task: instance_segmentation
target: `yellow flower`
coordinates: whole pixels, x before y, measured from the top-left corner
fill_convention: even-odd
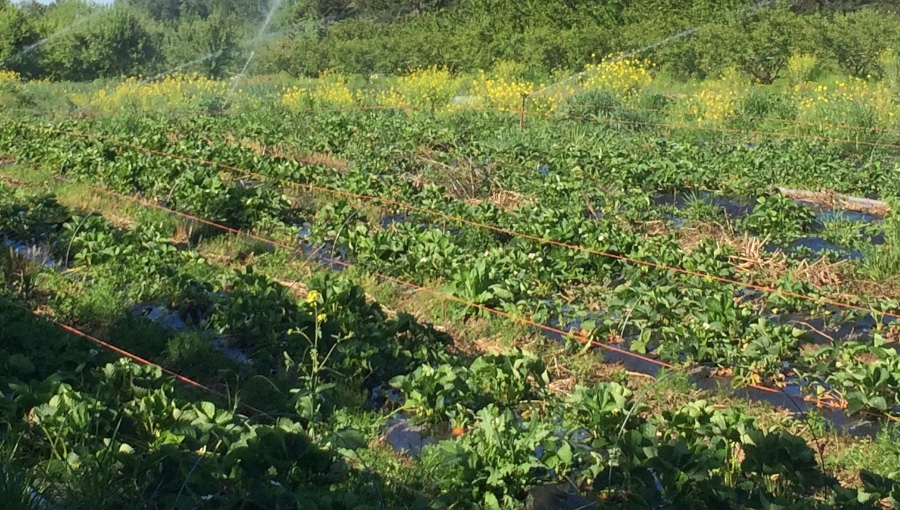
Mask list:
[[[363,98],[362,92],[358,91],[356,95],[352,93],[348,85],[348,80],[344,75],[331,71],[322,72],[314,86],[308,89],[297,86],[287,88],[282,97],[282,104],[289,109],[297,111],[315,106],[337,107],[352,106]]]
[[[150,82],[143,82],[134,77],[125,79],[110,91],[101,89],[90,103],[94,103],[101,109],[115,111],[124,106],[129,106],[143,110],[160,109],[202,109],[209,99],[224,98],[229,88],[225,82],[211,79],[195,74],[173,73],[158,80]]]
[[[893,113],[897,111],[898,105],[889,85],[882,82],[872,82],[850,76],[848,80],[840,82],[830,90],[827,86],[819,85],[812,95],[804,95],[800,91],[796,100],[799,107],[800,119],[814,124],[823,129],[834,129],[843,130],[848,123],[871,122],[871,127],[892,129],[895,125]]]
[[[18,82],[20,79],[20,75],[14,71],[0,70],[0,82]]]
[[[456,106],[450,103],[461,86],[461,79],[452,75],[448,68],[435,66],[430,68],[415,70],[406,76],[402,76],[397,79],[396,85],[381,93],[376,99],[377,103],[384,106],[398,107],[411,105],[446,110]]]
[[[326,322],[327,318],[326,314],[323,313],[316,316],[316,322],[321,324]]]
[[[305,302],[309,305],[313,305],[317,304],[322,295],[317,290],[312,290],[308,292]]]
[[[698,91],[678,103],[677,110],[683,122],[696,122],[699,127],[708,124],[716,124],[734,115],[738,107],[743,101],[749,90],[747,83],[734,68],[726,70],[720,79],[705,82]]]
[[[608,56],[604,61],[598,64],[590,64],[585,67],[583,86],[586,90],[606,90],[622,96],[633,96],[652,82],[652,77],[649,71],[650,62],[633,59],[621,59],[619,55],[612,54]]]

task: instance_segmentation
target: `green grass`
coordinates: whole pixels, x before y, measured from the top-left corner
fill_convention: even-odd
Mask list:
[[[868,470],[880,475],[895,478],[900,474],[900,447],[897,442],[900,438],[900,429],[894,424],[888,424],[877,433],[874,439],[864,437],[831,452],[827,460],[830,466],[850,471],[857,470]]]
[[[900,274],[900,214],[892,213],[883,222],[885,243],[881,245],[866,245],[861,248],[865,256],[860,265],[859,272],[875,280],[884,280],[893,278]]]

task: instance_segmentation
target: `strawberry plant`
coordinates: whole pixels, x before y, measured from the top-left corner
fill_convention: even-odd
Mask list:
[[[757,235],[766,237],[777,243],[789,242],[811,231],[815,214],[807,208],[782,195],[758,196],[754,210],[740,221],[740,225],[743,230]]]

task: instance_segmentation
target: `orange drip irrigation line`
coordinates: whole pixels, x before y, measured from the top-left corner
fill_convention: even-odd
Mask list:
[[[3,297],[0,298],[4,301],[58,327],[68,333],[81,338],[129,359],[139,364],[155,368],[172,377],[176,380],[186,385],[196,388],[224,399],[230,401],[229,396],[221,392],[180,374],[170,369],[164,367],[95,337],[78,329],[60,322],[52,318],[37,314],[34,310],[29,309]],[[268,414],[254,407],[244,403],[238,403],[238,405],[262,415]]]

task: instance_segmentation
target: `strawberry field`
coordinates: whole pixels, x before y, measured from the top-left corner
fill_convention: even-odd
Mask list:
[[[888,134],[854,140],[797,133],[783,137],[742,126],[655,125],[635,111],[594,106],[531,117],[478,109],[265,107],[226,114],[173,115],[153,112],[6,118],[0,128],[0,276],[0,459],[0,499],[17,508],[883,508],[900,499],[900,459],[892,423],[900,418],[900,291],[900,225],[891,208],[900,193],[900,160]]]

